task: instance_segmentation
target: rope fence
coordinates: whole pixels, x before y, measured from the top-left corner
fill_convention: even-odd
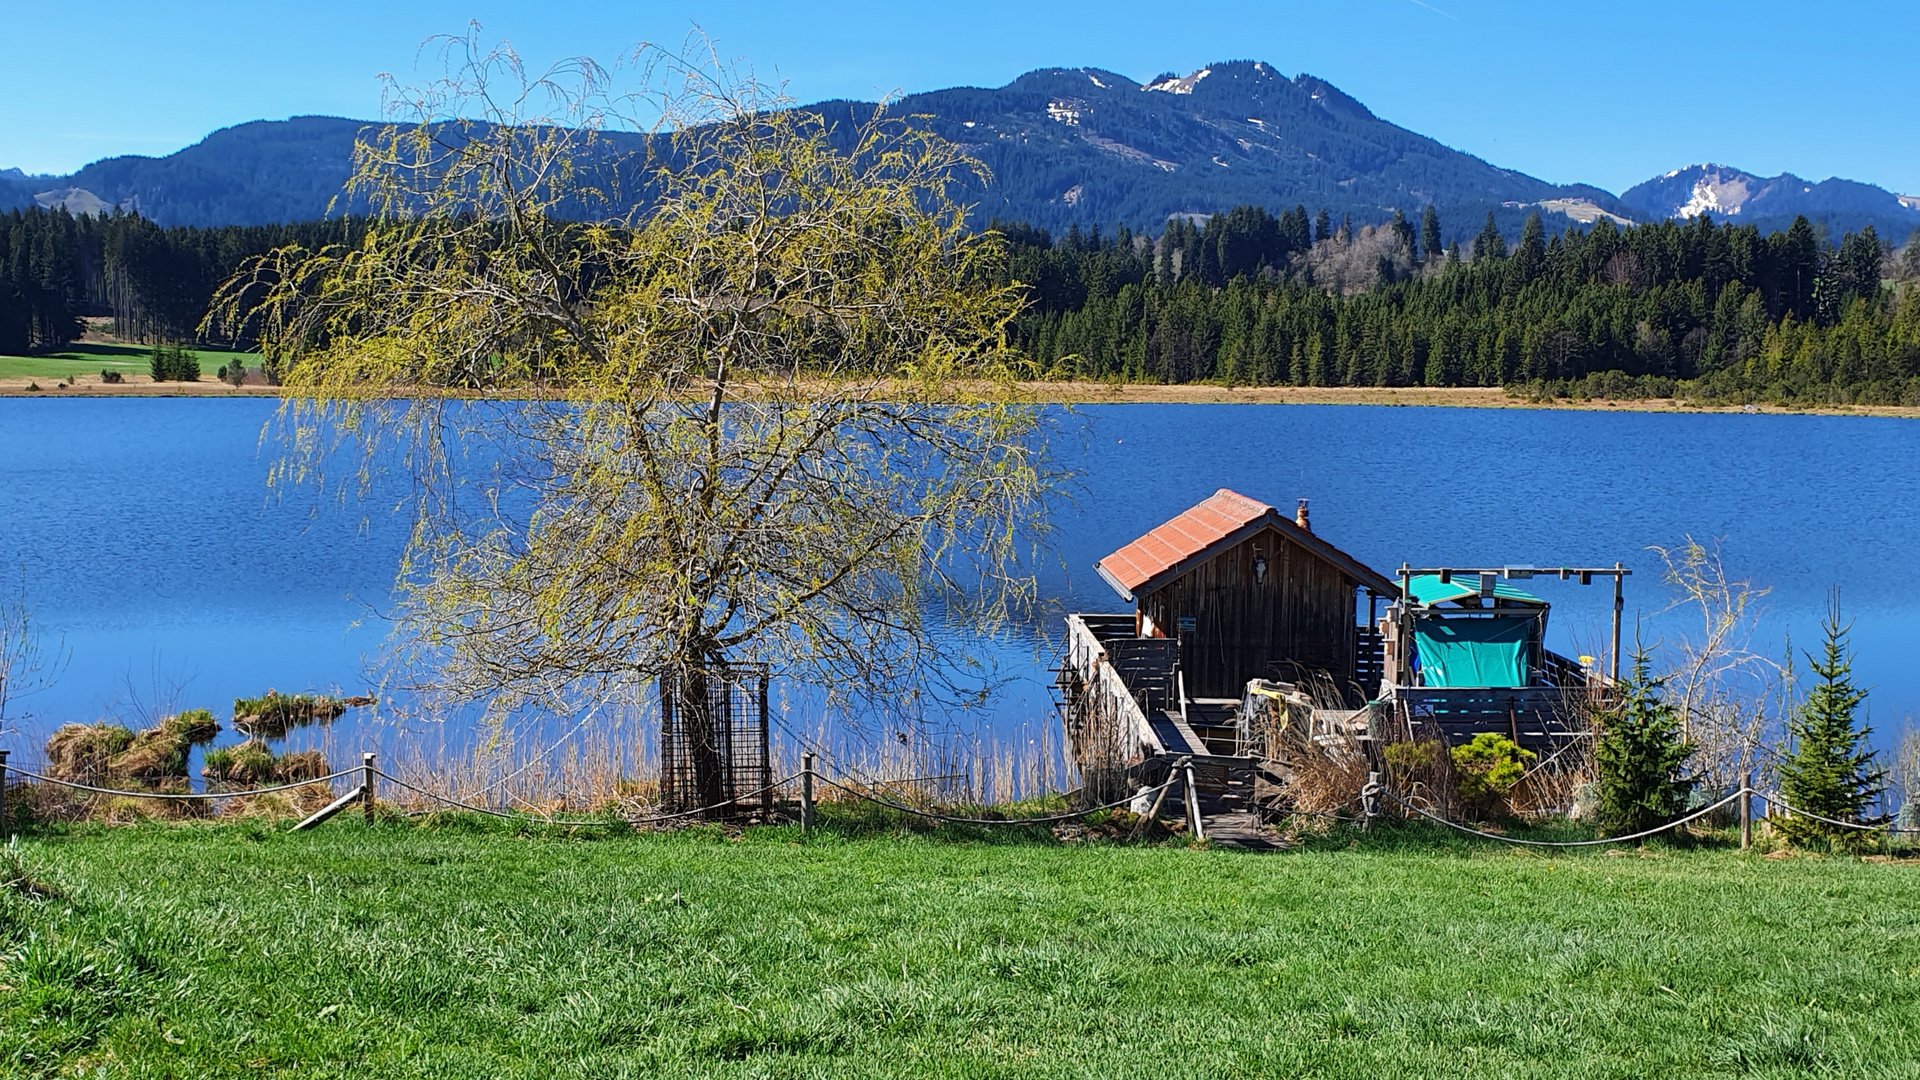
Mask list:
[[[11,774],[66,788],[111,796],[173,800],[191,800],[214,801],[255,796],[309,787],[325,783],[362,772],[359,768],[343,770],[309,780],[296,781],[262,788],[210,791],[198,793],[144,792],[112,789],[49,776],[0,763],[0,775]]]
[[[364,805],[371,818],[375,778],[453,808],[496,818],[565,827],[656,824],[708,815],[801,781],[801,823],[804,830],[812,830],[815,802],[812,783],[816,780],[855,799],[898,812],[938,822],[989,827],[1023,827],[1064,823],[1155,797],[1148,816],[1156,817],[1167,792],[1183,781],[1191,785],[1191,768],[1182,769],[1185,759],[1175,764],[1161,784],[1142,788],[1118,800],[1079,810],[1026,817],[980,817],[954,814],[907,805],[835,779],[814,767],[811,752],[801,770],[766,785],[705,806],[670,813],[599,819],[564,819],[492,808],[438,793],[375,768],[373,754],[363,754],[363,765],[316,778],[255,788],[188,793],[121,790],[57,777],[7,764],[6,751],[0,751],[0,821],[4,820],[5,784],[10,773],[31,781],[94,794],[138,799],[222,801],[310,788],[358,775],[362,784],[301,823],[299,828],[312,827],[356,800]],[[1376,772],[1356,800],[1363,808],[1362,818],[1329,811],[1289,810],[1285,815],[1315,817],[1370,827],[1379,815],[1379,796],[1384,796],[1412,814],[1467,835],[1511,845],[1542,848],[1579,848],[1634,842],[1684,827],[1742,799],[1762,798],[1773,811],[1862,832],[1920,835],[1920,829],[1835,819],[1793,807],[1778,796],[1747,786],[1664,825],[1626,835],[1573,841],[1538,840],[1489,832],[1445,817],[1382,785]],[[1750,801],[1742,805],[1742,847],[1750,843]],[[896,780],[866,785],[876,788]]]
[[[1065,813],[1032,817],[1008,818],[985,818],[954,816],[916,808],[868,794],[838,782],[822,774],[815,774],[825,783],[859,799],[901,812],[943,822],[991,826],[1024,826],[1055,823],[1083,818],[1099,812],[1127,805],[1142,797],[1155,794],[1171,787],[1181,779],[1176,775],[1156,786],[1142,789],[1121,799],[1099,806]]]

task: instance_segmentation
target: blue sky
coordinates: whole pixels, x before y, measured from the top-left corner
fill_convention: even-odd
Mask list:
[[[800,100],[1000,83],[1036,66],[1099,66],[1139,79],[1231,58],[1264,59],[1289,75],[1307,70],[1336,84],[1389,120],[1495,162],[1556,182],[1589,182],[1616,191],[1661,172],[1706,159],[1767,175],[1789,170],[1814,180],[1836,175],[1920,194],[1920,0],[1618,2],[1606,5],[1476,0],[1269,0],[1256,4],[1178,2],[760,3],[713,2],[419,3],[332,0],[326,4],[93,2],[82,5],[0,0],[0,20],[14,46],[0,69],[0,92],[11,105],[0,128],[0,166],[63,173],[106,155],[170,153],[230,123],[300,114],[377,115],[379,72],[409,77],[423,38],[461,31],[472,18],[537,62],[581,54],[612,58],[638,40],[679,42],[695,22],[764,75],[777,74]]]

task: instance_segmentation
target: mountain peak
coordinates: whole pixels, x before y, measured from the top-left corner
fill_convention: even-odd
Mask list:
[[[1705,214],[1728,220],[1772,223],[1798,216],[1850,225],[1864,221],[1880,221],[1883,226],[1920,225],[1919,209],[1894,194],[1873,186],[1835,177],[1814,183],[1788,172],[1766,178],[1735,167],[1706,162],[1674,170],[1629,189],[1620,196],[1621,202],[1649,217],[1690,219]]]

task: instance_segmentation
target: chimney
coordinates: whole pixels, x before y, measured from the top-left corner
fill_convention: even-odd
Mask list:
[[[1296,513],[1295,524],[1304,530],[1311,531],[1309,519],[1308,502],[1307,498],[1299,498]]]

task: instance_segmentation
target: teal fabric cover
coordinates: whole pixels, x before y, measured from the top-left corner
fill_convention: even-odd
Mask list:
[[[1525,617],[1457,617],[1422,617],[1414,625],[1415,647],[1425,685],[1439,687],[1519,687],[1529,684],[1528,655],[1534,619]]]
[[[1422,605],[1429,606],[1444,602],[1463,600],[1479,596],[1479,580],[1477,576],[1456,577],[1450,582],[1443,583],[1439,575],[1415,575],[1408,580],[1408,590],[1413,600]],[[1493,594],[1500,599],[1545,606],[1545,601],[1503,581],[1496,581]]]

